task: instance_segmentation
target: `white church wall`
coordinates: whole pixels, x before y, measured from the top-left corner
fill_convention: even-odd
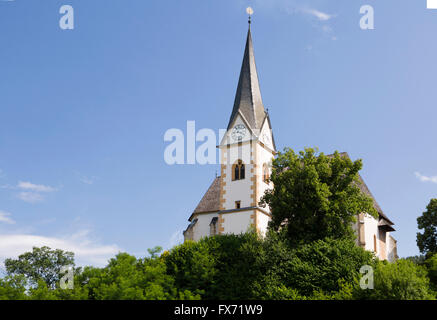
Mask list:
[[[251,206],[251,200],[249,191],[251,186],[250,177],[250,172],[246,174],[246,179],[234,181],[233,182],[231,178],[225,187],[226,192],[225,195],[225,210],[230,210],[236,208],[236,201],[240,201],[241,205],[241,208],[243,208]]]
[[[271,173],[271,163],[273,159],[273,154],[269,151],[259,145],[257,145],[256,150],[257,154],[256,156],[258,165],[256,171],[257,176],[258,180],[258,198],[259,196],[258,203],[262,197],[267,189],[273,189],[273,183],[265,183],[263,179],[263,165],[266,164],[269,166],[269,176]],[[266,206],[264,209],[270,213],[270,209]]]
[[[387,247],[387,259],[389,262],[393,262],[396,261],[397,257],[397,245],[396,240],[392,237],[391,237],[390,233],[387,233],[387,241],[386,239]]]
[[[274,149],[273,145],[272,141],[273,142],[271,129],[267,120],[265,123],[262,129],[259,137],[261,142],[263,143],[269,148],[273,150]]]
[[[250,158],[251,150],[251,144],[249,143],[239,145],[232,145],[229,149],[225,148],[221,150],[224,152],[224,159],[226,167],[226,176],[222,179],[225,183],[224,189],[225,191],[224,197],[225,201],[224,206],[225,210],[236,209],[235,201],[240,201],[242,208],[251,206],[250,192],[252,183],[251,179],[253,175],[251,171],[252,166],[250,165],[251,157]],[[245,165],[245,179],[232,181],[232,170],[233,164],[239,160],[242,160]]]
[[[218,213],[210,213],[206,214],[200,214],[195,216],[194,219],[198,219],[198,220],[193,229],[193,241],[197,241],[206,236],[210,236],[210,225],[211,221],[214,217],[218,217]]]
[[[262,236],[265,236],[268,226],[269,221],[271,220],[270,217],[263,213],[259,212],[257,214],[257,227],[260,232],[261,232]]]
[[[247,232],[252,224],[252,220],[251,215],[255,214],[253,209],[248,211],[239,211],[227,214],[223,214],[222,216],[224,220],[223,225],[225,231],[224,234],[238,234]]]
[[[368,214],[365,214],[364,218],[365,242],[366,242],[365,249],[370,251],[374,251],[375,245],[375,236],[376,238],[376,253],[378,256],[380,251],[379,247],[378,222],[375,218]]]

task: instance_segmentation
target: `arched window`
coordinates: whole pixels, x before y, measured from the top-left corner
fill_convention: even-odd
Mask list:
[[[233,166],[233,171],[232,169],[233,175],[233,180],[240,180],[245,179],[245,167],[244,163],[240,160],[238,160]]]
[[[263,181],[268,184],[269,182],[270,176],[269,169],[267,164],[264,164],[263,167]]]

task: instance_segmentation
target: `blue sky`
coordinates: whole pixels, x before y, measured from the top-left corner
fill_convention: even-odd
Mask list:
[[[18,254],[34,245],[46,244],[75,250],[78,263],[100,265],[120,250],[144,257],[147,249],[158,245],[168,248],[179,241],[191,213],[215,176],[217,165],[167,165],[164,161],[164,133],[171,128],[185,129],[187,120],[195,120],[197,128],[225,129],[232,109],[247,31],[246,6],[254,8],[252,32],[264,104],[269,107],[277,148],[291,147],[296,150],[317,146],[322,152],[345,151],[354,159],[364,159],[362,175],[385,213],[394,221],[400,256],[418,255],[416,243],[417,218],[424,210],[430,199],[437,196],[437,91],[435,87],[437,71],[437,45],[434,32],[437,28],[437,10],[427,10],[425,1],[328,0],[310,1],[274,0],[265,1],[227,0],[144,1],[96,0],[18,0],[0,2],[0,259]],[[75,11],[75,30],[61,30],[59,8],[65,4],[72,5]],[[360,30],[360,6],[371,4],[375,11],[375,30]]]

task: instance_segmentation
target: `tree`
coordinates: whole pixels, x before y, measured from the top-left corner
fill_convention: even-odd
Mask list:
[[[355,299],[386,300],[435,300],[435,295],[430,287],[430,281],[427,275],[427,271],[423,266],[419,266],[410,260],[401,259],[394,263],[390,263],[383,261],[378,262],[374,271],[374,290],[362,290],[356,286],[355,295]]]
[[[27,252],[19,256],[18,259],[6,259],[4,263],[6,268],[6,271],[9,276],[22,275],[28,280],[30,285],[38,287],[38,283],[42,280],[50,289],[54,289],[62,276],[60,270],[62,266],[74,266],[74,253],[65,251],[58,249],[54,250],[47,247],[38,248],[33,246],[33,252]]]
[[[269,226],[277,231],[285,227],[291,245],[296,246],[318,240],[328,238],[338,239],[347,238],[351,239],[355,237],[352,225],[356,220],[356,216],[360,213],[365,212],[377,217],[377,213],[373,206],[373,200],[359,189],[360,180],[358,172],[362,167],[361,159],[353,162],[348,158],[336,152],[331,156],[327,156],[322,153],[318,154],[316,150],[309,148],[296,154],[293,150],[286,148],[283,153],[279,153],[277,158],[273,160],[273,167],[270,180],[275,184],[273,190],[267,190],[261,201],[271,207],[272,219]]]
[[[261,238],[254,231],[245,234],[235,235],[226,235],[204,238],[197,242],[188,241],[170,250],[165,259],[168,274],[175,278],[175,285],[182,290],[188,290],[194,293],[201,295],[202,299],[255,299],[259,296],[254,287],[254,280],[262,276],[257,260],[263,250]]]
[[[15,276],[7,276],[4,278],[0,278],[0,300],[24,300],[28,298],[25,293],[26,289],[26,281],[25,277],[21,275]]]
[[[83,280],[83,284],[89,293],[89,299],[98,300],[159,300],[182,299],[196,299],[198,297],[185,290],[179,290],[174,285],[174,279],[166,273],[166,266],[162,258],[157,256],[158,248],[148,251],[153,255],[149,258],[139,259],[126,253],[119,253],[116,257],[111,259],[106,267],[101,269],[89,267],[85,268],[83,274],[80,276]]]
[[[323,292],[327,294],[335,293],[342,289],[342,284],[352,284],[359,275],[360,268],[365,265],[373,266],[375,262],[373,254],[356,245],[354,241],[347,239],[337,240],[327,239],[316,241],[293,250],[291,257],[286,270],[286,277],[283,281],[287,286],[296,289],[301,295],[310,296],[317,292]]]
[[[437,199],[431,199],[430,203],[428,204],[427,209],[421,216],[417,218],[418,228],[419,230],[423,229],[423,233],[417,233],[417,244],[421,253],[428,255],[432,255],[437,253]]]
[[[434,254],[434,255],[428,258],[424,264],[426,267],[431,284],[433,290],[437,292],[437,254]]]

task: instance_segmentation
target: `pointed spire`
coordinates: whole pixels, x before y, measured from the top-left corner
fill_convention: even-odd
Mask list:
[[[249,27],[244,55],[233,109],[228,126],[229,129],[238,113],[240,111],[244,118],[248,122],[252,129],[261,129],[261,126],[266,116],[262,100],[256,67],[250,27],[250,19],[249,21]]]

